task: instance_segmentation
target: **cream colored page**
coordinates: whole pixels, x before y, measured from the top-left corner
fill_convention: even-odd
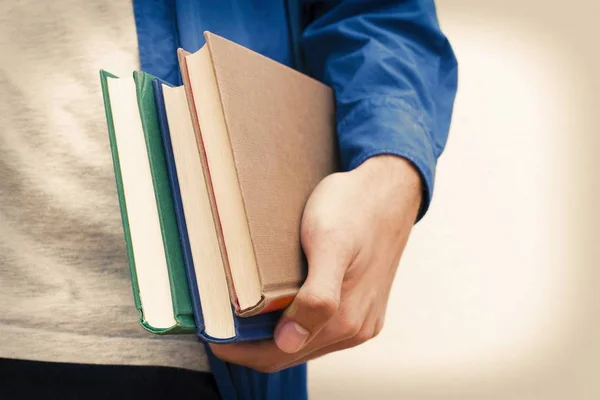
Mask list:
[[[176,324],[173,312],[172,300],[166,260],[153,184],[145,140],[139,113],[133,78],[114,79],[109,77],[108,84],[123,186],[135,263],[137,278],[145,321],[154,328],[169,328]]]
[[[213,188],[217,204],[232,277],[240,309],[246,309],[254,306],[260,301],[262,294],[259,275],[246,217],[223,113],[220,105],[218,91],[207,47],[198,52],[186,57],[196,110],[200,124],[207,160],[211,170]]]
[[[203,173],[202,166],[189,111],[184,86],[173,88],[163,85],[163,91],[177,173],[196,276],[205,324],[205,330],[208,335],[225,338],[235,336],[233,317],[225,273]]]

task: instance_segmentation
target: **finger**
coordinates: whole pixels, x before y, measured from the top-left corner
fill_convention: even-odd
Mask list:
[[[272,340],[266,340],[254,342],[244,342],[229,344],[210,344],[210,347],[215,356],[224,361],[256,369],[261,371],[261,365],[266,368],[266,364],[277,364],[287,360],[282,359],[283,352],[279,350]]]
[[[224,361],[251,368],[263,372],[274,372],[285,368],[290,365],[296,365],[300,363],[302,359],[316,358],[310,355],[323,349],[327,348],[333,343],[332,339],[337,337],[333,329],[323,329],[317,338],[311,342],[300,351],[296,353],[286,353],[280,350],[273,340],[267,340],[256,342],[248,342],[229,344],[209,344],[214,355]]]
[[[285,353],[278,348],[274,341],[270,340],[256,342],[248,342],[222,345],[216,344],[210,344],[211,349],[215,356],[224,361],[254,369],[260,372],[269,373],[278,371],[282,369],[284,365],[290,364],[308,354],[308,350],[306,353],[302,352],[291,354]]]
[[[331,238],[324,238],[318,234],[313,237],[308,238],[303,237],[303,242],[308,263],[308,276],[295,298],[282,317],[275,331],[275,342],[281,350],[287,353],[295,353],[301,350],[322,328],[333,316],[339,308],[342,284],[345,272],[352,260],[348,246],[333,242]]]
[[[352,347],[349,339],[345,341],[339,342],[325,347],[302,357],[293,360],[288,363],[284,364],[281,368],[282,370],[296,366],[316,359],[331,353],[343,350]]]
[[[375,314],[372,306],[366,302],[362,301],[357,295],[346,299],[344,308],[338,311],[334,317],[320,332],[315,338],[300,351],[292,354],[281,351],[274,341],[269,340],[221,345],[217,344],[211,344],[211,349],[216,356],[222,360],[252,368],[262,372],[272,372],[280,370],[289,365],[296,365],[303,359],[317,358],[313,353],[324,354],[321,350],[327,348],[333,344],[350,339],[358,334],[362,326],[359,322],[364,320],[368,323],[372,323]]]
[[[321,330],[318,336],[303,348],[302,350],[295,353],[287,353],[281,350],[273,340],[265,340],[254,342],[247,342],[227,344],[217,344],[211,343],[210,347],[213,353],[221,360],[251,368],[264,372],[271,372],[282,369],[282,367],[304,357],[315,351],[328,346],[336,341],[347,339],[349,333],[347,328],[341,329],[337,329],[332,326]],[[333,320],[331,325],[335,325]]]
[[[330,353],[357,346],[377,336],[382,329],[385,316],[385,310],[375,298],[368,300],[359,294],[364,291],[357,290],[348,297],[344,299],[343,306],[332,319],[320,332],[316,338],[300,352],[301,356],[294,359],[290,359],[278,368],[284,369],[310,361]]]
[[[352,337],[315,350],[303,355],[303,356],[288,362],[280,367],[282,369],[290,368],[338,351],[345,350],[359,345],[376,337],[380,332],[383,326],[383,318],[376,318],[366,323],[356,335]]]

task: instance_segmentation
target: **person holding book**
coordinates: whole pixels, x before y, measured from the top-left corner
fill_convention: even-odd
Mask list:
[[[306,397],[306,361],[365,342],[380,332],[394,275],[413,223],[424,216],[431,200],[436,162],[446,143],[457,82],[457,64],[450,45],[439,27],[433,0],[381,0],[365,2],[287,1],[189,1],[155,2],[136,0],[132,3],[65,0],[61,2],[7,2],[0,5],[0,84],[4,90],[0,105],[3,133],[0,137],[0,305],[0,397],[43,395],[50,397],[92,398],[110,395],[116,398],[168,397],[301,399]],[[194,52],[204,45],[203,31],[210,31],[300,71],[332,87],[335,96],[337,141],[342,171],[324,178],[310,196],[303,211],[300,238],[308,263],[308,277],[278,323],[273,340],[204,346],[192,336],[154,337],[139,329],[131,302],[130,283],[97,78],[98,68],[121,72],[139,68],[175,85],[181,83],[176,47]]]

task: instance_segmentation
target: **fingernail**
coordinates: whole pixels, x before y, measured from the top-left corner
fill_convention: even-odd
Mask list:
[[[298,324],[292,321],[287,322],[278,329],[275,335],[275,341],[278,347],[283,351],[287,353],[294,353],[300,350],[308,338],[309,332],[304,328]]]

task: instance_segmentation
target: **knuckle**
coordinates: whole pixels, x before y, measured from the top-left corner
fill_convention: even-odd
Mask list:
[[[298,295],[297,299],[299,307],[305,308],[308,313],[315,315],[321,319],[329,319],[335,314],[339,307],[339,301],[335,297],[313,293],[303,293]]]
[[[327,241],[331,241],[335,240],[337,242],[346,236],[339,222],[330,218],[326,215],[319,215],[317,213],[309,216],[305,216],[301,228],[301,239],[303,243],[307,243]]]
[[[373,338],[377,337],[381,332],[383,330],[384,324],[384,320],[382,319],[378,319],[375,325],[374,331],[373,334]]]
[[[353,338],[360,334],[361,328],[360,323],[354,322],[352,322],[345,326],[343,330],[345,334],[346,338],[347,337]]]
[[[326,218],[317,218],[313,225],[313,233],[318,237],[329,237],[337,233],[338,228],[333,222]]]
[[[357,321],[348,321],[342,324],[341,330],[343,337],[348,338],[353,338],[357,336],[360,332],[361,330],[361,324]]]
[[[349,339],[354,337],[358,334],[361,329],[362,323],[358,318],[352,316],[352,314],[347,311],[343,311],[340,316],[339,328],[338,332],[342,339]]]
[[[314,225],[313,218],[309,217],[305,215],[302,222],[301,227],[300,234],[301,242],[306,244],[307,243],[312,243],[313,240],[315,240],[315,230]]]
[[[352,341],[354,346],[357,346],[362,344],[368,341],[373,338],[373,334],[372,330],[368,329],[362,329],[353,337]]]

